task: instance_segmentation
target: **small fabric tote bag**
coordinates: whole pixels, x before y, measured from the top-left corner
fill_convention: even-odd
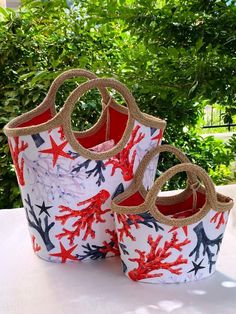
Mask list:
[[[80,85],[69,96],[60,112],[56,113],[54,109],[55,92],[64,79],[73,76],[71,72],[54,82],[44,102],[37,108],[9,122],[5,127],[5,132],[8,137],[11,152],[14,163],[34,249],[38,256],[49,261],[62,262],[102,258],[119,254],[113,214],[110,209],[112,197],[126,189],[132,181],[138,165],[148,151],[161,144],[161,141],[166,122],[140,112],[134,98],[128,89],[118,81],[111,79],[93,79]],[[71,124],[71,115],[76,102],[86,92],[94,88],[99,88],[102,94],[103,110],[98,122],[89,130],[78,132],[73,132]],[[107,92],[106,88],[112,88],[122,95],[127,107],[120,106]],[[155,174],[157,159],[153,159],[152,166],[147,169],[146,175],[145,186],[150,185]],[[75,76],[83,73],[77,70]]]
[[[131,280],[148,283],[177,283],[198,280],[213,274],[215,270],[215,265],[219,251],[230,210],[233,205],[233,200],[216,192],[213,182],[204,170],[198,166],[191,164],[185,155],[175,148],[167,145],[163,145],[145,156],[138,169],[132,183],[126,191],[113,199],[111,208],[114,212],[122,263],[124,272]],[[145,168],[154,155],[164,151],[173,152],[182,163],[171,168],[162,174],[155,182],[148,193],[142,185],[142,180]],[[178,195],[170,196],[157,196],[163,185],[176,174],[185,171],[188,177],[188,187]]]

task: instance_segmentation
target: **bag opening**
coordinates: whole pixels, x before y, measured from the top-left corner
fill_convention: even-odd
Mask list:
[[[199,211],[204,205],[206,201],[206,197],[205,193],[197,191],[196,196],[196,207],[197,208],[193,209],[193,194],[189,195],[189,194],[181,201],[176,202],[172,196],[168,197],[158,197],[156,204],[161,213],[166,216],[170,216],[177,219],[189,217],[193,215]],[[142,196],[140,192],[136,192],[136,193],[130,196],[118,204],[120,206],[138,206],[142,204],[145,200],[143,196]],[[217,200],[222,203],[227,203],[231,201],[231,199],[220,194],[217,194]]]
[[[108,140],[113,140],[115,146],[119,142],[123,135],[124,134],[128,119],[128,112],[122,112],[110,106],[108,110],[109,110],[108,117],[109,115],[109,127],[108,125],[107,113],[106,115],[104,112],[101,118],[101,122],[99,125],[95,125],[91,128],[85,132],[83,136],[77,136],[76,131],[74,133],[78,142],[85,148],[90,148],[105,142]],[[17,127],[25,127],[37,125],[44,123],[48,121],[53,117],[50,108],[44,112],[33,118],[16,126]],[[107,126],[109,129],[107,134]]]

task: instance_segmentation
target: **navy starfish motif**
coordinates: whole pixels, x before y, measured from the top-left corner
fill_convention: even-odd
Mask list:
[[[192,260],[193,268],[187,272],[189,273],[194,271],[194,274],[195,276],[200,269],[204,269],[206,267],[201,266],[201,262],[202,263],[204,259],[203,258],[199,264],[198,262],[198,264],[193,261]]]
[[[39,209],[40,207],[40,211],[39,215],[42,215],[40,214],[44,213],[50,217],[51,217],[49,213],[48,214],[48,209],[52,208],[54,206],[46,206],[44,200],[41,206],[40,205],[36,205]]]

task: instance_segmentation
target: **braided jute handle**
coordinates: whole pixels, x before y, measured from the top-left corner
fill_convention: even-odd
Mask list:
[[[98,78],[93,80],[86,82],[77,87],[70,95],[67,99],[63,107],[60,112],[60,117],[62,121],[63,127],[64,132],[67,139],[70,143],[74,150],[81,152],[86,158],[90,158],[90,154],[92,157],[92,152],[88,152],[88,150],[84,149],[81,145],[76,139],[74,134],[73,134],[71,122],[71,115],[74,107],[79,98],[83,96],[86,92],[94,88],[112,88],[118,92],[124,99],[126,103],[129,112],[127,125],[124,134],[131,134],[130,133],[134,124],[134,118],[135,113],[139,113],[139,109],[133,96],[129,90],[125,85],[114,79],[102,78]],[[120,141],[117,145],[123,142],[125,143],[128,139],[124,135]],[[107,156],[107,151],[99,154],[100,159]]]
[[[55,79],[52,83],[48,92],[45,98],[45,100],[53,106],[55,106],[56,94],[57,93],[59,89],[67,79],[70,79],[78,77],[83,77],[89,79],[89,80],[96,79],[97,77],[93,72],[83,69],[71,69],[62,73],[58,76]],[[101,93],[103,102],[102,103],[103,107],[109,102],[110,96],[106,89],[107,88],[102,87],[100,88],[99,88]]]
[[[90,81],[84,83],[77,87],[71,94],[67,99],[63,107],[63,111],[66,112],[66,116],[70,116],[72,112],[75,104],[79,99],[81,97],[88,91],[94,88],[103,89],[108,88],[112,88],[121,94],[121,95],[124,99],[131,114],[134,111],[139,111],[139,109],[134,98],[132,94],[126,86],[120,82],[114,79],[108,78],[97,78]],[[110,100],[110,95],[109,98]]]
[[[138,189],[141,187],[144,176],[145,171],[148,165],[153,159],[153,158],[161,153],[168,152],[174,154],[175,157],[182,163],[190,163],[190,161],[188,158],[182,151],[175,147],[171,145],[167,144],[162,144],[164,145],[159,146],[154,149],[149,151],[144,157],[137,169],[133,180],[136,187]],[[188,181],[191,185],[198,181],[196,176],[192,173],[187,172],[188,180]]]
[[[175,166],[169,169],[164,173],[157,179],[152,187],[147,194],[145,202],[145,205],[149,212],[159,221],[168,225],[177,226],[183,226],[191,224],[200,220],[207,214],[210,209],[217,209],[217,197],[214,185],[211,179],[208,175],[205,170],[198,166],[191,163],[184,163]],[[163,185],[175,175],[184,171],[191,173],[198,177],[204,185],[205,189],[206,201],[204,205],[198,212],[191,216],[186,218],[178,219],[173,218],[163,215],[159,210],[156,201],[157,196],[161,189]]]
[[[113,206],[116,208],[115,211],[121,213],[129,213],[130,209],[127,207],[117,205],[117,204],[138,191],[144,196],[148,193],[143,185],[144,174],[149,164],[153,159],[156,156],[163,152],[167,152],[171,153],[182,163],[190,163],[190,161],[187,157],[182,151],[175,147],[167,144],[163,144],[154,148],[148,152],[146,154],[143,158],[136,171],[132,182],[128,188],[121,194],[115,197],[115,202],[113,202]],[[187,172],[188,182],[189,187],[194,186],[199,182],[196,176],[192,173]],[[135,213],[139,213],[146,211],[146,209],[140,205],[142,207],[136,208],[131,208]]]
[[[151,151],[143,159],[144,163],[139,165],[139,173],[137,174],[136,179],[125,191],[114,198],[111,205],[111,210],[119,214],[140,214],[146,212],[150,212],[154,218],[158,221],[167,225],[180,227],[192,224],[197,222],[200,220],[212,209],[218,212],[224,212],[231,209],[233,206],[233,200],[230,198],[215,192],[216,191],[213,183],[207,172],[200,167],[191,163],[187,162],[172,167],[162,174],[155,182],[151,188],[146,194],[144,202],[136,206],[120,205],[120,203],[134,194],[139,191],[141,192],[143,174],[146,168],[140,166],[147,165],[150,160],[160,151],[171,151],[178,155],[178,159],[184,161],[189,159],[175,147],[168,145],[164,145]],[[158,208],[158,198],[161,204],[167,206],[174,201],[175,203],[182,202],[186,199],[186,195],[194,195],[197,189],[198,191],[206,195],[206,201],[203,207],[196,213],[192,216],[180,219],[173,218],[163,215]],[[180,199],[175,196],[163,197],[157,198],[157,196],[163,185],[175,175],[183,171],[187,171],[190,186],[178,196],[182,195]],[[204,186],[200,185],[201,180]],[[189,191],[192,193],[184,193]]]

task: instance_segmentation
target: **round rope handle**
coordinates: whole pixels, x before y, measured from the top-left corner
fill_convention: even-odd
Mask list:
[[[174,154],[177,159],[182,163],[191,163],[187,156],[180,150],[172,145],[164,144],[150,151],[145,155],[138,168],[136,171],[133,181],[135,186],[137,190],[141,187],[144,176],[145,171],[147,167],[154,157],[160,154],[160,153],[167,152]],[[191,172],[187,172],[188,180],[190,184],[191,185],[198,181],[196,176],[192,173]]]
[[[131,132],[133,126],[134,120],[133,116],[138,113],[140,113],[137,105],[135,100],[133,96],[129,90],[125,85],[114,79],[102,78],[96,78],[98,79],[91,80],[82,84],[75,89],[70,95],[67,99],[59,114],[63,125],[63,129],[66,137],[69,142],[74,149],[79,152],[83,152],[84,156],[87,156],[88,154],[87,150],[82,147],[80,143],[76,139],[74,133],[73,135],[71,120],[71,115],[74,107],[76,103],[79,99],[82,96],[88,91],[94,88],[112,88],[118,92],[124,99],[126,103],[129,112],[129,116],[125,132],[126,135],[128,131]],[[101,159],[104,154],[107,155],[107,151],[99,154]],[[117,145],[117,146],[124,140],[124,136]],[[89,152],[90,156],[93,152]]]
[[[137,111],[139,111],[139,109],[134,98],[132,94],[126,86],[117,80],[109,78],[98,78],[91,80],[82,84],[75,89],[67,99],[62,109],[65,112],[69,113],[69,116],[72,112],[75,104],[79,99],[81,97],[88,91],[94,88],[103,89],[108,88],[112,88],[118,92],[124,99],[130,112],[131,113]],[[110,100],[110,95],[109,98]]]
[[[152,187],[147,194],[145,202],[145,206],[152,215],[159,221],[165,224],[173,226],[183,226],[191,224],[196,222],[203,218],[208,212],[212,208],[216,210],[217,208],[217,197],[214,185],[211,179],[208,175],[205,170],[198,166],[191,163],[184,163],[175,166],[169,169],[164,173],[157,179]],[[200,179],[203,183],[205,187],[206,201],[205,205],[195,214],[189,217],[180,219],[176,219],[163,215],[159,210],[156,204],[156,200],[157,196],[161,189],[163,185],[175,175],[184,171],[185,171],[193,174]]]
[[[115,201],[112,202],[112,206],[115,212],[125,214],[125,213],[130,214],[131,210],[130,206],[122,206],[118,205],[119,202],[132,195],[138,191],[145,191],[145,195],[148,193],[143,185],[144,174],[149,164],[153,158],[163,152],[168,152],[173,153],[178,160],[182,163],[190,163],[190,161],[184,153],[180,150],[172,145],[165,144],[160,146],[156,147],[148,152],[146,154],[143,158],[136,171],[132,182],[128,188],[123,193],[116,196]],[[189,187],[194,189],[196,185],[199,182],[196,176],[192,173],[187,172]],[[146,207],[140,205],[136,208],[132,207],[132,213],[140,213],[146,211]]]
[[[84,69],[71,69],[64,72],[55,78],[55,79],[52,83],[48,92],[45,99],[48,102],[53,106],[55,106],[56,94],[57,93],[59,89],[67,79],[70,79],[78,77],[82,77],[86,78],[90,80],[96,79],[97,77],[94,73]],[[102,102],[103,110],[105,106],[109,101],[111,97],[106,89],[107,88],[101,87],[100,90],[102,97]]]

